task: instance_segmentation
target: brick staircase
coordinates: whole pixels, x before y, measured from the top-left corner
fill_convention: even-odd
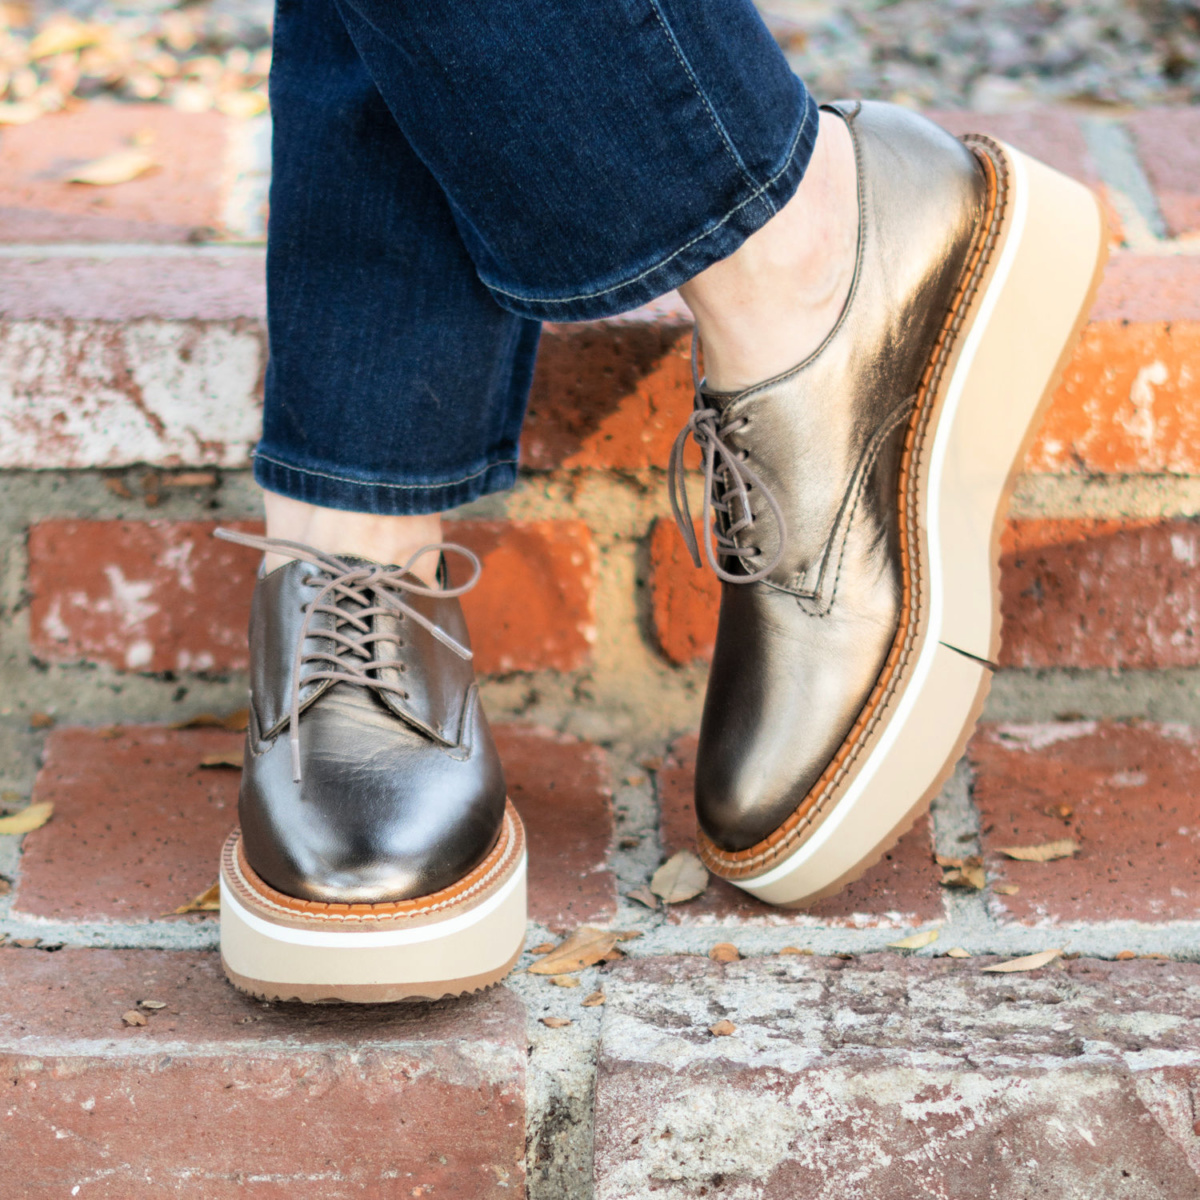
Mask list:
[[[215,524],[257,521],[249,469],[264,356],[261,230],[264,124],[138,105],[94,105],[0,132],[0,801],[52,801],[54,818],[23,838],[0,836],[0,1196],[513,1197],[553,1200],[995,1197],[1200,1197],[1200,318],[1200,109],[1099,116],[1064,110],[940,119],[1006,138],[1101,189],[1114,227],[1114,254],[1090,323],[1027,462],[1005,533],[1003,658],[980,732],[931,813],[864,879],[805,913],[776,912],[715,879],[698,899],[662,910],[631,899],[666,854],[690,844],[694,736],[715,623],[715,587],[689,563],[668,515],[662,465],[691,405],[686,314],[669,299],[615,321],[546,330],[515,492],[462,509],[453,534],[484,558],[484,581],[466,599],[489,709],[531,842],[531,948],[586,923],[640,934],[569,988],[521,971],[488,995],[433,1007],[348,1011],[259,1004],[228,989],[218,971],[214,915],[167,915],[213,883],[217,850],[234,817],[237,770],[200,763],[236,752],[240,735],[195,721],[245,704],[244,627],[256,556],[209,538]],[[66,162],[106,152],[152,128],[159,171],[103,190],[53,182]],[[947,889],[934,855],[982,857],[985,889]],[[1048,863],[1008,861],[999,849],[1069,838],[1080,852]],[[1038,972],[999,975],[981,967],[1052,947],[1068,953]],[[896,953],[888,945],[922,928],[940,933],[924,950]],[[706,957],[716,943],[736,945],[739,962]]]

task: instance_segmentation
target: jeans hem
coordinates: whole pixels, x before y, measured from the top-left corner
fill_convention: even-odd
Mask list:
[[[468,469],[447,480],[410,483],[402,480],[362,479],[340,471],[336,466],[303,467],[288,463],[259,449],[253,455],[253,477],[263,489],[292,499],[327,508],[380,515],[418,515],[445,511],[473,501],[484,495],[513,488],[517,477],[517,459],[495,460],[475,469]]]
[[[664,254],[657,262],[639,271],[633,279],[589,292],[561,298],[531,296],[507,291],[486,280],[482,280],[498,303],[512,313],[532,319],[556,322],[588,321],[608,318],[641,306],[679,287],[708,267],[732,254],[745,240],[768,222],[793,195],[809,165],[817,133],[819,106],[803,87],[804,109],[783,165],[764,184],[743,196],[710,227],[679,247]]]

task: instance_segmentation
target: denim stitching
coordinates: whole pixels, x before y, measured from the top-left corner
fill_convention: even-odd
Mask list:
[[[565,297],[550,298],[507,291],[487,281],[483,281],[490,291],[520,301],[550,305],[560,305],[610,294],[629,287],[659,270],[697,243],[711,236],[743,208],[755,200],[788,170],[794,158],[801,137],[809,123],[810,111],[817,107],[811,102],[805,106],[804,118],[793,140],[784,163],[779,171],[732,209],[717,223],[638,275],[607,288]]]
[[[291,465],[262,452],[256,451],[252,457],[256,460],[260,458],[280,468],[308,475],[370,488],[384,488],[400,490],[430,490],[462,484],[486,474],[495,467],[506,466],[518,466],[518,460],[498,460],[480,470],[458,479],[421,484],[408,484],[366,481],[353,478]]]
[[[694,90],[706,109],[712,123],[727,151],[745,180],[752,186],[757,186],[758,182],[750,173],[704,91],[694,71],[683,53],[676,37],[665,19],[659,0],[650,0],[650,4],[656,18],[672,47],[676,58],[691,82]]]

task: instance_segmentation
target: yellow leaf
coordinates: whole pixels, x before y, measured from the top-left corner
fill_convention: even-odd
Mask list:
[[[1017,846],[999,848],[999,852],[1013,860],[1036,862],[1045,862],[1072,856],[1080,850],[1080,846],[1074,839],[1063,839],[1055,841],[1023,847]]]
[[[1007,973],[1036,970],[1047,965],[1064,952],[1061,948],[1054,948],[982,968],[983,972],[1000,973]]]
[[[63,177],[66,181],[96,186],[108,186],[131,181],[156,165],[154,159],[144,151],[136,148],[127,148],[102,157],[75,169]]]
[[[208,755],[201,759],[199,766],[203,768],[219,768],[226,767],[240,769],[244,767],[243,751],[239,749],[231,752],[219,752]]]
[[[21,125],[29,123],[41,116],[44,110],[38,105],[27,101],[12,103],[0,103],[0,125]]]
[[[651,879],[650,890],[667,904],[681,903],[700,895],[708,886],[708,872],[698,857],[689,850],[680,850],[659,867]]]
[[[255,91],[227,92],[217,97],[216,107],[224,115],[238,119],[248,119],[265,113],[269,105],[267,98],[263,93]]]
[[[972,957],[969,951],[961,947],[954,947],[945,952],[948,957],[963,959]]]
[[[929,929],[888,944],[891,948],[906,949],[919,949],[929,945],[939,938],[939,929]]]
[[[49,802],[40,802],[31,805],[13,814],[0,818],[0,835],[16,835],[28,833],[45,825],[52,815],[55,806]]]
[[[1020,889],[1018,885],[1012,884],[995,884],[992,889],[995,893],[1003,895],[1014,895],[1019,893]]]
[[[553,1016],[547,1016],[540,1019],[542,1024],[552,1029],[557,1029],[566,1027],[572,1024],[571,1020],[566,1018]]]
[[[72,17],[64,15],[50,20],[29,44],[28,53],[31,60],[77,51],[105,40],[108,31],[101,25],[81,22]]]
[[[529,973],[548,975],[560,975],[580,970],[599,962],[615,950],[617,943],[629,936],[619,931],[607,931],[588,926],[581,926],[558,946],[528,968]]]
[[[946,870],[940,882],[941,886],[948,887],[955,887],[980,890],[986,885],[986,878],[984,869],[978,865],[965,865]]]
[[[134,1027],[147,1025],[147,1017],[135,1009],[132,1009],[125,1012],[122,1016],[122,1020],[126,1026]]]
[[[222,728],[234,732],[243,732],[247,729],[249,712],[245,707],[231,713],[226,716],[220,716],[209,713],[202,713],[183,721],[171,724],[168,728],[174,730],[210,727]]]
[[[572,975],[564,974],[552,976],[547,981],[553,985],[564,988],[576,988],[580,986],[580,980]]]
[[[606,997],[604,993],[599,990],[588,995],[582,1002],[582,1007],[594,1007],[604,1005]]]
[[[220,911],[220,895],[219,882],[216,882],[195,898],[174,910],[175,915],[199,912],[209,912]]]

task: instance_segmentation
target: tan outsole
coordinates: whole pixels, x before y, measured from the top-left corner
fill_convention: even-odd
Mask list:
[[[777,857],[766,869],[736,877],[705,856],[710,867],[740,887],[779,907],[802,907],[835,892],[866,874],[928,808],[964,751],[985,703],[1000,642],[999,548],[1009,502],[1024,458],[1086,320],[1102,278],[1107,246],[1102,209],[1090,191],[1005,145],[967,138],[977,151],[1003,154],[1014,195],[1009,200],[1022,213],[1008,221],[976,301],[970,328],[961,335],[950,378],[934,403],[939,410],[963,368],[964,413],[953,413],[943,461],[955,455],[947,475],[967,464],[987,463],[983,480],[963,485],[975,504],[965,503],[952,512],[937,511],[942,559],[944,613],[932,647],[927,629],[918,652],[929,655],[925,676],[939,680],[932,694],[918,693],[925,729],[959,727],[937,764],[922,760],[920,748],[889,747],[885,763],[890,778],[903,780],[906,764],[928,781],[913,801],[896,813],[897,800],[873,804],[877,817],[891,807],[884,837],[860,829],[858,840],[869,848],[846,863],[845,846],[854,837],[841,830],[824,857],[842,864],[832,872],[809,847],[824,821],[791,852]],[[1039,389],[1026,380],[1025,394],[1037,395],[1014,444],[1015,428],[994,432],[1004,406],[986,401],[999,396],[1000,383],[1022,372],[1042,375]],[[1011,354],[1013,343],[1031,343],[1030,327],[1045,335],[1040,361],[1033,367]],[[1042,322],[1025,314],[1060,298],[1072,315],[1064,330],[1059,309]],[[969,361],[963,364],[962,349],[987,305],[992,305]],[[930,472],[927,464],[920,485],[923,540],[927,536]],[[985,583],[968,548],[983,544],[988,547]],[[996,278],[1012,237],[1018,237],[1001,279]],[[998,444],[1011,450],[1001,467],[993,448]],[[978,527],[983,494],[986,498],[987,528]],[[1041,271],[1043,287],[1030,292],[1031,275]],[[916,584],[928,593],[930,567]],[[841,790],[847,793],[862,769],[861,764]],[[952,604],[953,595],[973,598],[975,603]],[[1058,349],[1048,369],[1045,364],[1049,348]],[[880,732],[863,764],[879,749]],[[862,789],[883,790],[883,784],[867,782]],[[969,551],[952,558],[955,543]],[[914,730],[920,725],[915,710],[909,716]],[[1025,338],[1014,336],[1014,325],[1020,325]],[[903,693],[897,693],[892,709],[900,706]],[[1045,265],[1058,263],[1059,277]]]
[[[509,973],[523,949],[526,931],[526,856],[524,828],[514,808],[508,803],[498,843],[480,865],[453,886],[416,900],[377,904],[324,904],[297,900],[277,892],[257,876],[241,851],[240,830],[234,829],[221,855],[221,962],[233,986],[260,999],[313,1003],[377,1004],[411,1000],[434,1000],[480,991],[497,983]]]

